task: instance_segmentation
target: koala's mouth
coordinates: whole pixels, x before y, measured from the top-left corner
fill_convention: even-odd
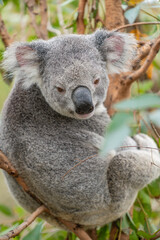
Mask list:
[[[74,114],[76,118],[81,119],[87,119],[91,118],[94,114],[94,109],[91,113],[85,114],[79,114],[75,112],[75,114]]]

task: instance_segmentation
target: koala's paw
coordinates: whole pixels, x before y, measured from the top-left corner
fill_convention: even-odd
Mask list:
[[[148,136],[145,134],[140,133],[140,134],[135,135],[133,138],[135,141],[137,145],[137,148],[140,150],[142,150],[150,152],[152,154],[157,154],[155,155],[159,156],[159,151],[156,144],[153,139]]]

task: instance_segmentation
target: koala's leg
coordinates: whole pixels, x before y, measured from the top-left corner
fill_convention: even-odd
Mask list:
[[[111,161],[109,166],[107,175],[109,187],[111,188],[116,185],[119,189],[126,185],[129,189],[133,189],[138,190],[142,188],[149,183],[160,176],[160,156],[159,151],[155,143],[151,138],[144,134],[137,134],[133,139],[129,137],[124,141],[123,147],[118,150],[116,154]],[[118,183],[117,185],[113,183]]]
[[[5,171],[4,173],[5,177],[6,177],[8,186],[12,193],[15,198],[15,200],[18,200],[18,203],[27,211],[31,213],[32,213],[39,207],[40,207],[39,203],[38,203],[25,192],[24,191],[21,187],[12,176],[8,175]],[[53,211],[53,215],[48,214],[50,213],[44,212],[39,217],[47,221],[47,222],[60,229],[64,229],[67,230],[65,226],[60,222],[58,220],[56,216],[54,218],[54,213]]]

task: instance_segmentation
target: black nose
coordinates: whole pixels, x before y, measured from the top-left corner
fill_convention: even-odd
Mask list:
[[[77,87],[73,92],[72,95],[72,99],[74,103],[75,107],[75,110],[77,114],[86,114],[91,113],[94,109],[92,101],[92,98],[90,90],[86,87],[82,86]]]

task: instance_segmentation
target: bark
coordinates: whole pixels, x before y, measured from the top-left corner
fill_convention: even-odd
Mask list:
[[[78,34],[84,34],[85,30],[84,20],[84,16],[85,6],[87,2],[87,0],[80,0],[79,2],[78,11],[77,26],[77,30]]]
[[[106,16],[105,25],[108,30],[112,30],[112,29],[116,28],[125,24],[124,16],[123,15],[123,11],[121,5],[121,1],[119,0],[105,0]]]

